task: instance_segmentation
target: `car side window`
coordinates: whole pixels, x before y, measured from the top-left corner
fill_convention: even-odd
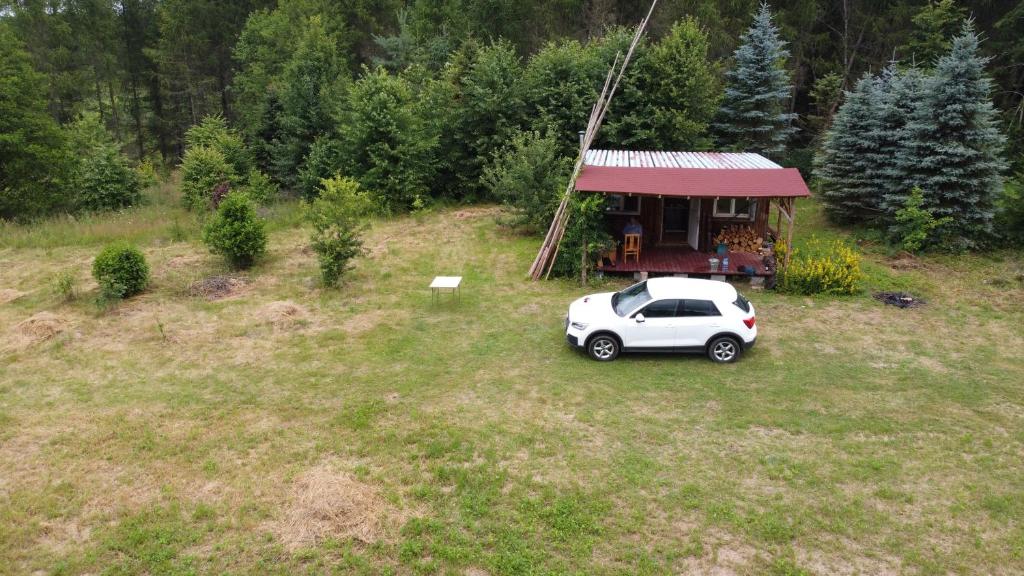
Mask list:
[[[720,316],[721,314],[717,307],[712,301],[704,300],[696,300],[686,299],[682,304],[680,316],[689,317],[697,317]]]
[[[670,299],[653,302],[646,306],[641,312],[646,318],[666,318],[675,317],[679,300]]]

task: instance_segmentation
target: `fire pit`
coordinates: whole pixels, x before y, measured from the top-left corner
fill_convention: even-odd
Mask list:
[[[904,292],[891,292],[884,291],[873,294],[874,298],[886,304],[902,308],[913,308],[926,304],[925,300],[919,298]]]

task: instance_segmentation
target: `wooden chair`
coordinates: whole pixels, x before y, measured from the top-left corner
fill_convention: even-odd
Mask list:
[[[641,234],[624,234],[623,257],[623,261],[627,262],[630,255],[634,256],[638,263],[641,249]]]

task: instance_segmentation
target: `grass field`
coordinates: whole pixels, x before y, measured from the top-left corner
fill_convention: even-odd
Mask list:
[[[167,201],[120,215],[0,229],[0,573],[9,574],[640,574],[1024,574],[1024,258],[1020,253],[894,259],[868,246],[867,287],[913,289],[930,303],[912,311],[885,307],[866,296],[838,299],[750,293],[759,311],[760,342],[739,364],[720,366],[699,357],[627,356],[609,365],[595,363],[565,347],[561,324],[568,301],[586,292],[624,285],[625,281],[583,288],[570,281],[531,283],[523,279],[538,242],[496,228],[493,207],[457,208],[375,223],[367,238],[368,254],[341,290],[322,290],[295,205],[273,208],[269,257],[215,300],[190,294],[192,282],[227,272],[198,242],[197,222]],[[151,290],[112,309],[99,310],[88,269],[102,243],[125,236],[142,245],[154,272]],[[432,305],[426,285],[435,274],[464,275],[463,300]],[[812,203],[803,203],[798,214],[798,234],[834,236]],[[54,283],[71,274],[78,297],[67,301]]]

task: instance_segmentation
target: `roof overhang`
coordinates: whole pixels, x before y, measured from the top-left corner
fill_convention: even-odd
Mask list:
[[[798,170],[794,168],[740,169],[700,168],[617,167],[587,165],[583,167],[575,186],[576,191],[654,196],[711,198],[722,197],[749,197],[754,198],[777,197],[808,197],[810,193]]]

